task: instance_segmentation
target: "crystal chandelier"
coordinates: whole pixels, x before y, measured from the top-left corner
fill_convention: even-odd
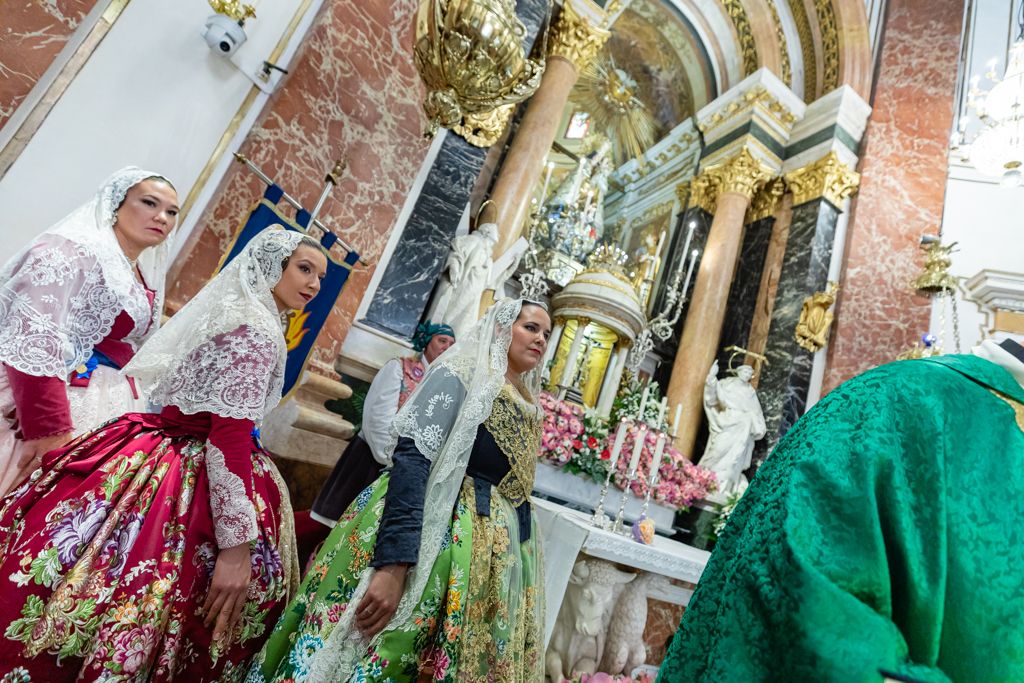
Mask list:
[[[976,75],[971,78],[967,99],[968,110],[973,110],[980,124],[980,130],[971,142],[966,139],[970,116],[962,116],[952,138],[952,149],[960,153],[963,160],[971,164],[982,174],[1000,178],[1001,186],[1016,187],[1024,183],[1024,86],[1024,5],[1022,5],[1018,37],[1008,52],[1006,69],[1001,79],[995,73],[996,59],[990,60],[985,77],[994,84],[986,92],[980,88],[980,77]]]

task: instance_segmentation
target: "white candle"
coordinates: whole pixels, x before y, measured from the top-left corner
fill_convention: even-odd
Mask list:
[[[633,476],[637,469],[646,438],[647,430],[646,424],[639,429],[636,435],[634,445],[632,456],[629,465],[628,472],[629,476]]]
[[[620,420],[610,456],[609,469],[613,471],[617,464],[628,429],[628,423],[624,418]]]
[[[695,220],[691,220],[688,225],[688,230],[686,238],[684,244],[682,252],[684,261],[689,251],[689,249],[697,223]]]
[[[645,408],[648,396],[649,388],[649,383],[644,388],[642,394],[641,400],[638,409],[637,420],[644,421]]]
[[[678,431],[681,414],[682,407],[681,403],[677,403],[676,408],[674,419],[672,423],[672,429],[671,434],[674,438],[676,436]]]
[[[667,396],[663,396],[659,405],[659,409],[657,421],[657,427],[660,429],[664,422],[665,415],[667,410]]]
[[[687,295],[696,261],[699,254],[699,250],[692,250],[690,261],[688,266],[684,284],[681,299],[685,300]]]
[[[658,482],[661,459],[666,442],[666,436],[663,432],[659,434],[654,454],[652,458],[651,467],[648,483],[649,487],[653,488]]]
[[[546,193],[553,170],[554,166],[554,162],[548,162],[546,165],[546,172],[542,188],[540,195],[540,202],[543,204],[546,199]]]

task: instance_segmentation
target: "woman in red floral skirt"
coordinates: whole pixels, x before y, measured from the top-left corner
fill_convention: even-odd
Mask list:
[[[138,352],[125,371],[146,388],[152,401],[164,407],[159,414],[128,413],[44,456],[42,467],[0,504],[0,630],[0,681],[49,681],[233,680],[242,676],[244,660],[260,645],[298,579],[291,511],[286,488],[268,456],[252,439],[254,427],[280,400],[287,351],[278,314],[290,308],[301,308],[317,294],[327,261],[318,244],[300,233],[271,228],[261,234]]]

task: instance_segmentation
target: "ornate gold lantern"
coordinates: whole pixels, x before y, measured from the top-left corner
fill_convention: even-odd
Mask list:
[[[455,129],[472,143],[484,147],[494,143],[506,125],[513,106],[532,95],[539,86],[544,67],[543,63],[527,58],[523,48],[526,29],[515,13],[514,3],[509,0],[424,0],[417,11],[414,56],[416,66],[427,87],[427,94],[423,106],[428,119],[427,136],[434,136],[439,126]]]

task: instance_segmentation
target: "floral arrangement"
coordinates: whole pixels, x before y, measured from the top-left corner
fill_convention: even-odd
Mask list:
[[[654,683],[654,679],[650,675],[645,672],[640,672],[634,677],[619,675],[613,675],[602,672],[598,672],[593,674],[582,673],[577,675],[571,679],[563,679],[562,683]]]
[[[588,476],[598,483],[603,483],[608,473],[615,433],[612,429],[613,422],[600,417],[593,411],[586,411],[580,406],[559,400],[544,391],[539,398],[545,414],[541,443],[541,457],[551,464],[572,473]],[[664,447],[656,485],[651,498],[661,504],[677,509],[683,509],[706,496],[714,487],[714,474],[691,463],[668,442]],[[638,497],[646,496],[650,472],[650,464],[658,439],[658,432],[647,430],[636,478],[631,489]],[[630,423],[612,481],[621,490],[625,489],[629,462],[639,430],[636,424]],[[652,424],[657,417],[657,405],[655,404],[655,413],[651,418]]]

